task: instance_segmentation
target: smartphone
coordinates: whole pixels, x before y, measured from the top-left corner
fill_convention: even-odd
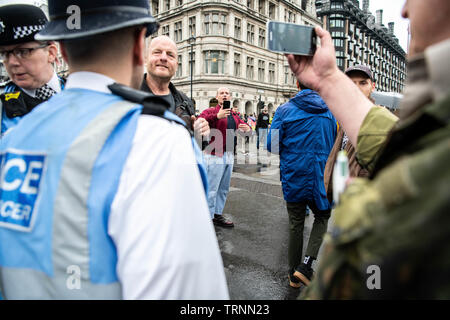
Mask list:
[[[274,21],[267,21],[267,36],[268,50],[278,52],[289,54],[312,56],[316,50],[317,37],[315,32],[314,27],[290,23],[286,23]]]
[[[223,101],[223,109],[229,109],[230,107],[230,101],[225,101],[227,100]]]

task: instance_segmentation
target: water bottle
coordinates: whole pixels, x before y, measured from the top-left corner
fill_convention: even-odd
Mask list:
[[[342,150],[338,153],[336,162],[334,166],[333,177],[333,199],[336,205],[339,203],[339,198],[341,194],[345,189],[347,180],[349,176],[348,158],[346,151]]]

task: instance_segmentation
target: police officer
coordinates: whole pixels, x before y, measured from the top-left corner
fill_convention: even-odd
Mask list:
[[[6,84],[4,93],[0,95],[1,123],[1,134],[16,125],[21,118],[39,104],[48,99],[54,94],[60,92],[64,85],[64,80],[56,75],[53,66],[57,58],[57,48],[54,41],[35,41],[34,36],[38,31],[42,29],[48,20],[41,9],[32,5],[18,4],[0,7],[0,58],[3,62],[11,81]]]
[[[407,0],[402,11],[403,18],[410,18],[412,37],[410,42],[408,81],[401,107],[400,120],[383,108],[375,107],[353,83],[336,66],[335,53],[330,34],[319,27],[315,29],[321,40],[321,46],[312,59],[288,55],[289,66],[299,80],[318,90],[349,137],[356,150],[359,163],[370,171],[370,179],[356,178],[341,196],[339,205],[335,211],[335,227],[327,241],[316,278],[304,293],[306,298],[331,299],[405,298],[420,299],[450,299],[450,245],[449,241],[450,175],[449,165],[450,157],[450,65],[448,61],[450,50],[450,2],[446,0]]]
[[[4,298],[18,299],[228,299],[228,292],[219,247],[209,215],[203,183],[204,171],[195,156],[201,153],[180,119],[166,110],[166,100],[131,89],[140,87],[144,71],[144,38],[157,31],[158,24],[151,15],[148,0],[119,0],[112,3],[99,0],[49,0],[50,23],[35,37],[40,40],[60,40],[61,52],[71,71],[64,91],[22,119],[18,126],[2,139],[0,150],[2,158],[0,204],[0,287]]]

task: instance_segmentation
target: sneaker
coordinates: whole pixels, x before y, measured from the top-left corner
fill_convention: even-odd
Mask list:
[[[305,286],[308,286],[313,277],[313,273],[314,273],[313,269],[302,263],[299,267],[297,267],[293,275],[299,279]]]
[[[234,223],[231,221],[223,217],[223,215],[220,215],[214,214],[214,218],[212,219],[214,224],[214,225],[223,227],[228,228],[234,227]]]
[[[296,277],[293,273],[289,273],[291,274],[288,274],[289,283],[290,287],[295,288],[300,288],[301,284],[301,283],[300,279]]]

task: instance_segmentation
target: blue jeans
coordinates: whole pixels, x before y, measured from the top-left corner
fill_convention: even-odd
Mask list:
[[[230,185],[231,177],[234,161],[234,157],[232,152],[225,152],[224,157],[216,157],[218,156],[204,154],[204,161],[206,166],[209,188],[208,197],[207,201],[212,219],[215,214],[222,215]]]
[[[259,128],[258,130],[257,145],[257,149],[259,149],[260,141],[261,141],[263,148],[266,149],[267,147],[267,141],[268,129],[266,128]]]

